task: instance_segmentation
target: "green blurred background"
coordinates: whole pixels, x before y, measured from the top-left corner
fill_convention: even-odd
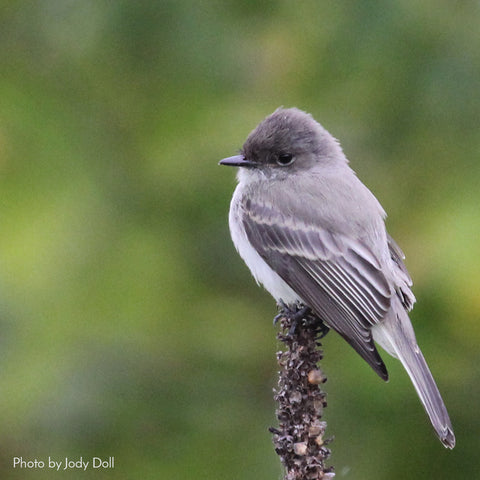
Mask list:
[[[236,153],[251,129],[278,106],[296,106],[312,113],[341,142],[351,164],[389,212],[388,229],[405,251],[418,302],[412,316],[420,343],[450,410],[458,446],[450,453],[436,439],[405,372],[395,360],[386,358],[392,380],[385,385],[341,338],[330,333],[324,341],[329,407],[325,410],[338,479],[479,479],[480,317],[480,210],[480,5],[479,1],[416,0],[388,1],[158,1],[46,0],[37,2],[3,1],[0,11],[0,478],[53,478],[49,470],[13,470],[13,457],[34,460],[115,456],[115,470],[70,471],[56,474],[70,478],[167,479],[277,479],[282,473],[267,428],[275,423],[272,389],[276,382],[275,304],[268,294],[257,287],[231,245],[226,216],[235,182],[233,170],[216,166],[219,159]]]

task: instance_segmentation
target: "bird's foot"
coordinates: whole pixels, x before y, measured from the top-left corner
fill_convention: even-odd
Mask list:
[[[290,320],[293,323],[297,322],[307,317],[311,312],[309,307],[302,305],[298,303],[297,304],[289,305],[285,304],[281,299],[278,303],[279,312],[274,318],[274,326],[283,318]]]
[[[310,307],[298,303],[291,305],[287,305],[281,299],[278,303],[279,311],[278,315],[275,316],[274,321],[275,326],[282,318],[288,320],[290,325],[288,332],[288,336],[293,336],[299,326],[303,326],[304,328],[316,330],[318,338],[322,338],[329,332],[329,327],[316,315],[311,311]]]

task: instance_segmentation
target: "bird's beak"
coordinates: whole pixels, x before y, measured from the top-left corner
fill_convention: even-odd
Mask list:
[[[219,165],[233,166],[240,167],[252,167],[256,166],[256,163],[246,159],[243,155],[238,155],[230,157],[220,160]]]

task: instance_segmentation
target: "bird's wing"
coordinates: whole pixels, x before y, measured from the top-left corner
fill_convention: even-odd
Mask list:
[[[384,318],[390,306],[391,288],[381,269],[379,262],[368,248],[357,240],[352,240],[344,235],[324,230],[316,225],[309,225],[289,220],[277,211],[249,200],[244,209],[243,222],[248,239],[263,259],[303,300],[327,325],[343,336],[383,379],[388,379],[386,368],[373,342],[370,328]]]
[[[396,287],[397,294],[401,301],[404,308],[409,311],[412,309],[415,302],[415,297],[410,287],[412,286],[413,282],[403,261],[405,257],[404,253],[392,237],[387,234],[388,244],[391,258],[395,267]]]

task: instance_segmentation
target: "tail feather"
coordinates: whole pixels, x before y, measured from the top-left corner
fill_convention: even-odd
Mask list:
[[[455,445],[455,437],[449,416],[439,391],[422,353],[417,345],[413,329],[407,314],[401,305],[394,304],[390,314],[384,322],[373,328],[374,339],[391,354],[400,360],[407,372],[416,390],[422,404],[441,442],[448,448],[452,449]]]

